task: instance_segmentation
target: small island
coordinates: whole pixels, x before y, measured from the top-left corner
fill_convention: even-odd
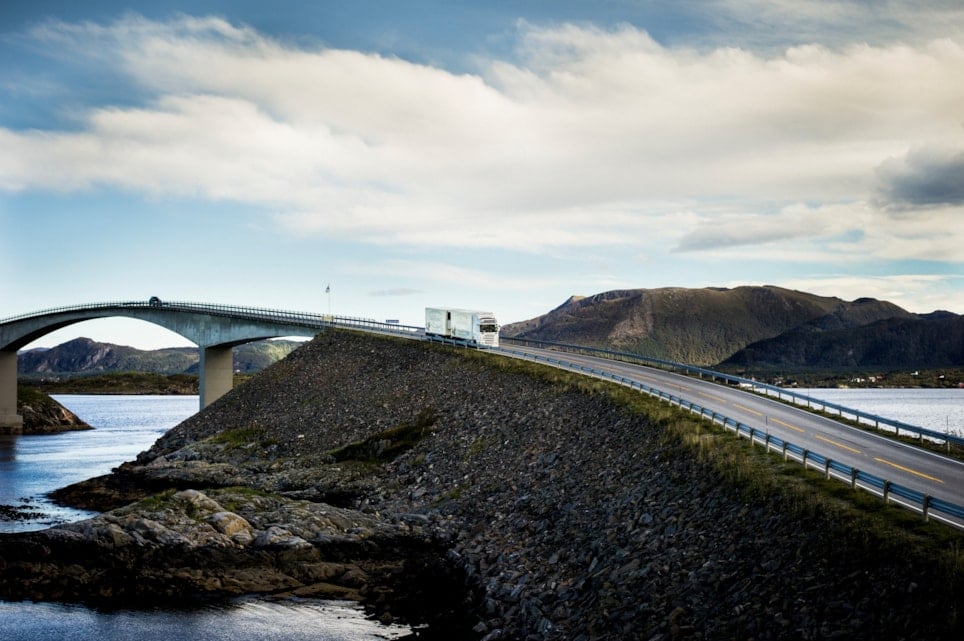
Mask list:
[[[36,388],[20,384],[18,388],[17,403],[17,411],[23,418],[23,434],[46,434],[91,429],[93,428],[46,393]]]

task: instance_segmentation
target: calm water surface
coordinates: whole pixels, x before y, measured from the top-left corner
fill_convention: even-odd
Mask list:
[[[362,641],[397,638],[412,631],[407,627],[382,625],[365,619],[363,612],[352,604],[323,601],[275,602],[249,598],[218,606],[207,606],[193,611],[145,610],[98,611],[75,605],[0,601],[0,641],[66,640],[71,641],[167,641],[175,638],[195,641],[246,640],[255,641]],[[44,494],[60,487],[106,473],[150,447],[160,435],[198,410],[198,396],[116,396],[56,395],[56,399],[96,429],[50,435],[0,436],[0,504],[27,507],[44,515],[27,521],[0,521],[0,532],[38,530],[60,523],[87,518],[94,514],[53,505]]]
[[[809,396],[917,426],[941,432],[948,430],[953,434],[964,435],[964,389],[955,388],[939,389],[911,389],[907,388],[889,389],[832,389],[813,388],[795,390]]]
[[[249,598],[218,607],[211,606],[192,611],[136,610],[101,612],[75,605],[47,603],[12,603],[0,601],[0,641],[175,641],[365,641],[383,639],[397,639],[411,631],[398,626],[385,626],[365,619],[360,609],[353,605],[330,601],[305,601],[295,605],[285,602],[272,602]]]
[[[96,429],[45,435],[0,436],[0,504],[24,506],[42,512],[44,516],[26,521],[12,522],[0,521],[0,531],[21,531],[43,529],[52,525],[89,517],[92,513],[56,506],[45,497],[46,493],[63,486],[108,473],[119,464],[136,458],[137,454],[149,448],[161,434],[198,411],[198,396],[151,396],[55,395],[56,399]]]

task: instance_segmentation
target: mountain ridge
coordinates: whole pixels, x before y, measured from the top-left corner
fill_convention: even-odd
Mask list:
[[[53,375],[62,376],[71,376],[133,371],[157,374],[197,374],[199,358],[197,347],[175,347],[152,350],[142,350],[128,346],[97,342],[87,337],[80,337],[50,348],[40,348],[22,351],[18,355],[18,375],[34,378]],[[233,350],[233,367],[236,373],[251,373],[259,371],[284,357],[300,345],[300,341],[280,340],[266,340],[240,345]]]
[[[630,352],[694,365],[713,366],[724,363],[748,365],[778,363],[782,367],[845,367],[854,363],[836,356],[839,346],[830,351],[831,342],[871,343],[910,334],[918,337],[915,350],[874,348],[880,358],[872,359],[874,365],[901,367],[964,365],[952,338],[946,341],[926,337],[948,331],[964,318],[950,312],[938,311],[922,315],[914,314],[890,302],[864,297],[851,301],[766,285],[760,286],[689,288],[619,289],[588,296],[572,296],[545,315],[502,327],[503,337],[578,344]],[[768,350],[782,350],[792,343],[799,354],[808,353],[807,359],[780,358]],[[829,347],[824,355],[799,346],[808,340]],[[740,362],[729,361],[745,349],[751,349]],[[877,325],[889,320],[892,325]]]
[[[754,343],[740,350],[719,364],[723,370],[736,366],[760,371],[792,368],[798,371],[808,369],[885,368],[928,369],[964,366],[964,316],[936,313],[913,318],[885,318],[859,327],[820,327],[815,324],[807,324],[776,337]]]

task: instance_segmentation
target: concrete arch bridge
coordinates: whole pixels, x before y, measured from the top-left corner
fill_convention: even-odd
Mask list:
[[[298,312],[191,302],[166,302],[154,297],[146,301],[96,303],[50,309],[0,320],[0,432],[19,432],[22,428],[22,417],[16,413],[17,381],[17,351],[46,334],[81,321],[112,317],[128,317],[153,323],[177,333],[199,346],[200,408],[206,407],[233,387],[232,347],[245,343],[284,336],[311,337],[332,327],[350,328],[376,332],[414,335],[420,328],[378,322],[373,320]]]

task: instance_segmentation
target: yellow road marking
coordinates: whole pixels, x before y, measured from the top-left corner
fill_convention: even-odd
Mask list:
[[[746,411],[758,416],[763,416],[763,413],[741,405],[734,402],[733,407],[741,410]]]
[[[875,461],[888,465],[900,470],[910,473],[923,478],[943,484],[945,482],[938,478],[926,474],[880,458],[874,458]]]
[[[719,396],[703,391],[699,391],[698,394],[702,396],[708,397],[721,402],[725,402],[725,399]]]
[[[852,447],[843,444],[834,440],[818,435],[813,435],[818,439],[822,441],[835,446],[856,454],[860,454],[861,451]]]
[[[633,373],[633,376],[635,376],[642,380],[645,380],[657,383],[662,381],[658,378],[657,377],[645,374]]]
[[[805,433],[805,430],[776,418],[770,418],[769,420],[773,422],[783,426],[800,433]]]

